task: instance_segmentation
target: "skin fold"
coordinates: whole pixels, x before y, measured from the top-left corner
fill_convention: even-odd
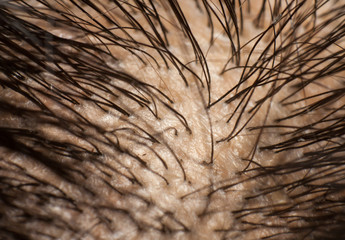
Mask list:
[[[345,4],[336,0],[269,0],[255,1],[229,0],[109,1],[65,0],[19,1],[4,0],[0,4],[0,239],[340,239],[344,238],[344,134]]]

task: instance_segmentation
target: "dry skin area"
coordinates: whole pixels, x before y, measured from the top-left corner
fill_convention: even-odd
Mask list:
[[[178,0],[160,1],[149,0],[117,1],[17,1],[7,0],[0,3],[0,239],[273,239],[339,239],[343,236],[344,209],[345,133],[344,115],[345,97],[344,81],[345,71],[345,5],[337,0],[236,1]]]

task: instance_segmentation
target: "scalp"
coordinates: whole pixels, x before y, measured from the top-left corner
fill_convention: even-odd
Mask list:
[[[343,221],[344,121],[344,5],[339,1],[233,1],[172,1],[165,1],[22,1],[2,1],[1,6],[1,22],[0,121],[0,181],[1,187],[0,214],[0,233],[7,239],[302,239],[341,238]]]

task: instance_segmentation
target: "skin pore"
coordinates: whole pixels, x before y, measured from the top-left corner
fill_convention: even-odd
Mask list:
[[[305,0],[219,1],[195,0],[72,1],[17,1],[8,0],[0,2],[0,216],[0,238],[9,239],[341,239],[344,235],[342,228],[344,220],[344,135],[345,4],[336,0]]]

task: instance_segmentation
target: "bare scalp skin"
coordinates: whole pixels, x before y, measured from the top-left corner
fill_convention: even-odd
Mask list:
[[[344,111],[345,41],[345,4],[336,0],[264,0],[260,1],[222,0],[169,1],[139,0],[128,1],[46,0],[19,1],[5,0],[0,2],[0,239],[341,239],[345,237],[344,226],[345,116]]]

